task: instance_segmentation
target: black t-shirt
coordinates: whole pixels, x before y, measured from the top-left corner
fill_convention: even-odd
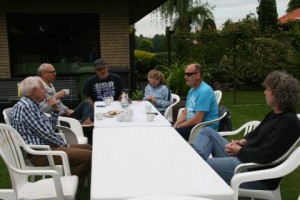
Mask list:
[[[118,100],[119,97],[123,88],[123,85],[121,79],[119,75],[113,73],[109,73],[109,75],[106,80],[101,80],[95,75],[88,79],[85,84],[83,92],[84,96],[91,97],[94,102],[97,101],[103,101],[105,97],[114,97],[114,100]]]

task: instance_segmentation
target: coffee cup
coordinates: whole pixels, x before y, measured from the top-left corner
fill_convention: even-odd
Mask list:
[[[155,114],[151,113],[147,113],[146,116],[147,117],[147,121],[152,122],[154,120],[155,116]]]
[[[109,106],[111,103],[112,102],[110,98],[105,98],[104,100],[104,104],[107,106]]]
[[[123,117],[124,117],[123,113],[119,113],[121,114],[117,114],[115,117],[118,122],[122,122],[123,121]]]
[[[63,89],[63,90],[65,94],[65,95],[69,95],[70,91],[70,89]]]
[[[96,113],[96,119],[98,120],[102,120],[103,118],[103,113]]]

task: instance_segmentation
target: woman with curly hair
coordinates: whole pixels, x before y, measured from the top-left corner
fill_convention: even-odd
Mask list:
[[[269,163],[275,160],[284,154],[296,141],[300,135],[300,123],[296,113],[296,109],[299,104],[300,94],[300,85],[298,80],[285,72],[278,71],[274,71],[268,74],[264,82],[265,90],[264,92],[267,105],[271,107],[272,111],[267,114],[256,129],[249,133],[240,140],[229,142],[221,136],[214,130],[210,128],[203,128],[192,146],[202,158],[206,160],[209,165],[230,185],[231,178],[233,177],[236,166],[242,163],[254,162],[257,163]],[[280,178],[243,183],[240,187],[250,189],[259,189],[272,190],[277,188],[280,182]],[[214,158],[208,158],[211,153]]]

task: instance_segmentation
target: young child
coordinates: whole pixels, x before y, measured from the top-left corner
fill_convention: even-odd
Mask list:
[[[149,83],[145,88],[145,90],[143,100],[149,100],[157,109],[159,111],[163,114],[168,106],[170,106],[172,102],[171,101],[171,93],[170,89],[166,86],[165,81],[164,75],[159,71],[157,70],[150,70],[148,73],[148,79]]]

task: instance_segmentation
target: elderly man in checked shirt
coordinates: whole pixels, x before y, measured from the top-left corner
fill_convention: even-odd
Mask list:
[[[22,81],[20,85],[20,89],[22,97],[14,106],[10,115],[11,126],[16,129],[21,135],[24,140],[27,144],[44,145],[49,145],[52,150],[60,150],[66,152],[68,156],[68,158],[73,175],[77,175],[79,178],[79,184],[81,185],[90,172],[91,167],[92,147],[91,145],[79,144],[67,145],[60,136],[55,133],[55,128],[57,121],[59,112],[57,106],[56,98],[50,98],[47,100],[49,105],[51,105],[52,109],[49,119],[39,108],[39,102],[44,100],[46,91],[41,81],[40,77],[28,77]],[[30,159],[33,165],[40,166],[48,165],[48,161],[46,156],[34,155],[30,155]],[[61,164],[62,162],[61,157],[55,155],[54,159],[56,164]]]

